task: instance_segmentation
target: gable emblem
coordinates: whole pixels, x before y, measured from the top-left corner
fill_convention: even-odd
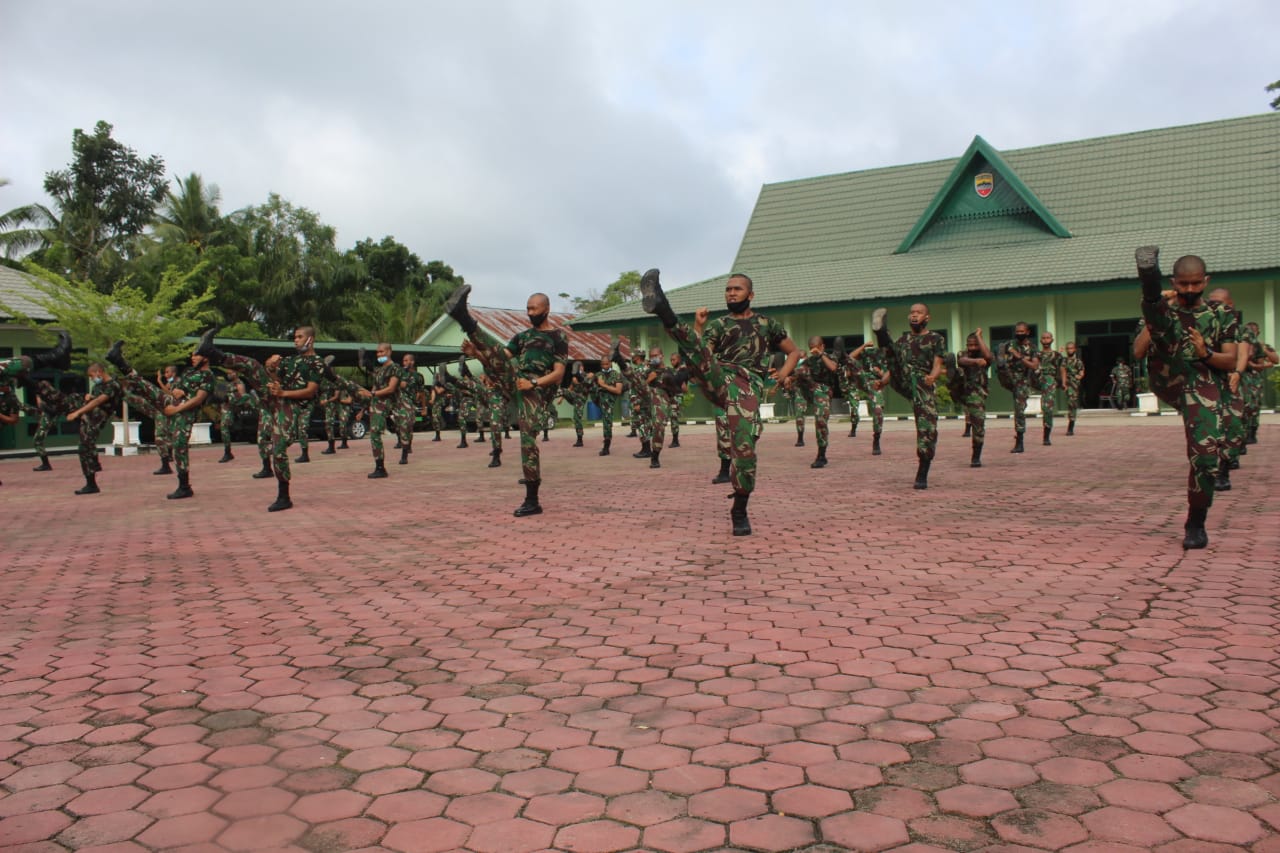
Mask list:
[[[991,194],[994,188],[994,173],[984,172],[976,175],[974,179],[974,187],[976,192],[980,197],[985,198]]]

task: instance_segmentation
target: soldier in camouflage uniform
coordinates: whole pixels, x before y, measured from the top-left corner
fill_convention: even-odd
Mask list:
[[[398,440],[397,446],[402,450],[401,464],[407,464],[407,454],[412,453],[412,445],[415,425],[418,412],[425,401],[425,381],[416,367],[416,357],[412,354],[405,354],[402,358],[402,385],[399,397],[399,406],[396,416]]]
[[[386,430],[388,413],[395,411],[399,404],[398,397],[400,393],[402,370],[392,359],[392,349],[389,343],[383,342],[378,344],[376,355],[377,366],[370,377],[371,389],[361,389],[363,396],[370,399],[369,414],[369,432],[370,444],[375,467],[367,478],[374,479],[386,478],[388,474],[385,468],[383,434]],[[406,449],[402,449],[402,459],[405,458]]]
[[[488,373],[503,390],[504,408],[512,401],[516,402],[519,422],[523,480],[526,488],[525,500],[514,512],[516,518],[543,513],[539,498],[541,475],[537,433],[546,422],[549,403],[563,379],[568,351],[568,338],[564,331],[549,324],[550,302],[546,294],[536,293],[530,296],[526,306],[530,327],[517,334],[504,347],[487,343],[465,305],[471,286],[463,285],[446,302],[446,313],[458,323],[469,338],[461,345],[465,354],[480,359]]]
[[[858,381],[857,370],[853,369],[853,362],[845,348],[844,336],[836,336],[834,343],[834,350],[831,357],[837,362],[839,367],[837,378],[840,394],[846,402],[849,408],[850,422],[850,430],[849,437],[856,437],[857,429],[860,423],[859,401],[865,398]]]
[[[1251,322],[1246,325],[1245,332],[1251,351],[1248,363],[1248,368],[1244,375],[1244,382],[1246,390],[1246,445],[1258,443],[1257,435],[1260,423],[1260,415],[1264,400],[1266,371],[1280,363],[1280,356],[1274,348],[1260,339],[1260,329],[1257,323]]]
[[[445,372],[441,369],[436,371],[434,383],[428,394],[428,403],[431,416],[432,425],[435,435],[432,442],[441,442],[441,432],[446,422],[445,415],[450,396],[446,383]]]
[[[24,406],[15,394],[14,381],[18,376],[16,370],[13,376],[0,375],[0,426],[15,426],[20,422]]]
[[[673,449],[680,446],[679,438],[684,397],[688,390],[687,371],[682,365],[680,354],[677,350],[670,355],[670,368],[678,372],[683,371],[686,378],[680,388],[678,393],[673,396],[671,408],[671,418],[670,425],[672,440],[668,446]]]
[[[191,355],[191,368],[184,373],[166,391],[144,380],[131,367],[123,355],[123,341],[116,341],[105,358],[122,372],[122,386],[143,398],[156,410],[160,411],[168,421],[174,461],[177,469],[178,488],[167,496],[168,499],[186,499],[194,496],[189,481],[189,441],[192,427],[201,408],[213,393],[216,379],[210,367],[208,358],[197,351]]]
[[[123,400],[124,390],[119,382],[110,377],[103,365],[95,362],[88,366],[89,389],[81,406],[67,415],[67,421],[79,421],[79,458],[86,485],[75,491],[77,495],[96,494],[101,491],[96,482],[96,474],[101,468],[97,455],[96,441],[99,433]]]
[[[1230,470],[1239,467],[1239,456],[1245,452],[1245,439],[1246,435],[1245,416],[1244,376],[1252,350],[1252,344],[1229,291],[1224,288],[1215,288],[1205,299],[1211,307],[1225,311],[1234,318],[1237,330],[1236,365],[1226,374],[1218,404],[1218,416],[1223,439],[1220,448],[1219,467],[1214,486],[1215,493],[1231,490]]]
[[[1162,297],[1157,247],[1141,247],[1134,253],[1142,292],[1141,308],[1154,344],[1163,344],[1172,354],[1171,370],[1183,378],[1183,403],[1181,409],[1190,464],[1187,492],[1189,512],[1184,527],[1183,549],[1205,548],[1208,542],[1205,524],[1212,501],[1223,436],[1217,410],[1229,372],[1235,369],[1239,331],[1236,317],[1228,311],[1210,306],[1202,297],[1209,279],[1203,259],[1189,255],[1178,259],[1173,266],[1172,281],[1176,305]]]
[[[507,425],[506,409],[507,405],[499,386],[487,372],[481,375],[481,382],[486,399],[490,417],[490,428],[491,460],[487,467],[493,468],[501,466],[502,445],[503,435]]]
[[[918,303],[911,306],[908,315],[909,329],[895,343],[885,325],[886,309],[876,309],[872,315],[871,326],[880,347],[886,353],[892,386],[911,401],[916,427],[918,468],[914,484],[915,489],[927,489],[930,466],[935,454],[937,439],[937,406],[935,385],[942,372],[945,342],[941,335],[926,328],[930,317],[927,305]]]
[[[1083,361],[1079,355],[1074,340],[1066,343],[1066,350],[1062,360],[1066,379],[1066,388],[1068,425],[1067,436],[1073,436],[1080,402],[1082,382],[1085,374],[1085,369]]]
[[[467,439],[469,422],[478,422],[478,409],[474,384],[469,368],[464,360],[460,360],[460,375],[453,386],[457,424],[460,435],[460,442],[457,448],[465,448],[469,446]]]
[[[631,410],[630,418],[633,430],[637,433],[641,441],[641,449],[633,454],[633,458],[649,458],[651,454],[652,428],[652,415],[650,394],[645,382],[647,368],[643,351],[633,351],[631,363],[619,362],[618,366],[627,381]]]
[[[1066,375],[1061,354],[1053,349],[1053,335],[1046,331],[1040,335],[1041,350],[1038,354],[1039,364],[1039,386],[1041,394],[1041,404],[1043,431],[1043,445],[1047,446],[1051,445],[1051,434],[1053,429],[1056,398],[1056,392],[1059,387],[1066,388]]]
[[[231,379],[227,399],[223,405],[229,409],[233,416],[232,420],[229,424],[225,418],[221,426],[224,442],[228,449],[226,454],[230,455],[231,433],[235,413],[256,412],[258,407],[257,399],[247,391],[243,383],[233,375]]]
[[[126,401],[134,405],[134,398],[141,398],[142,402],[137,404],[154,422],[155,443],[160,460],[160,467],[151,473],[158,477],[173,474],[172,464],[173,456],[171,423],[160,408],[156,408],[136,391],[126,387]],[[156,373],[156,384],[163,393],[167,394],[174,388],[178,378],[177,366],[169,364]]]
[[[728,278],[724,294],[729,315],[710,321],[707,307],[698,308],[693,326],[680,323],[660,287],[658,270],[652,268],[641,277],[642,309],[658,317],[670,337],[676,341],[692,379],[700,384],[710,402],[725,411],[731,439],[731,476],[733,485],[732,530],[734,536],[751,534],[747,506],[756,481],[756,444],[759,434],[759,401],[763,398],[771,353],[785,353],[785,362],[772,373],[778,382],[788,379],[801,355],[780,323],[750,310],[754,287],[748,276],[736,273]]]
[[[336,455],[336,441],[340,435],[345,439],[345,421],[343,417],[342,392],[337,384],[323,376],[317,396],[318,404],[322,407],[327,445],[325,449],[321,451],[322,455]]]
[[[1119,356],[1110,374],[1113,386],[1113,400],[1120,411],[1124,411],[1128,408],[1132,393],[1133,372],[1122,356]]]
[[[0,359],[0,379],[22,379],[30,370],[38,370],[45,367],[63,370],[70,368],[71,339],[68,332],[59,332],[59,341],[51,351],[33,356],[22,355],[6,359]]]
[[[966,349],[954,355],[948,355],[945,366],[948,374],[949,388],[953,400],[961,402],[964,408],[966,421],[966,433],[971,437],[972,447],[970,467],[982,467],[981,457],[985,440],[986,402],[989,390],[989,367],[994,361],[994,357],[983,339],[982,330],[978,328],[966,338]]]
[[[613,421],[620,397],[623,392],[625,384],[621,372],[609,362],[604,362],[601,366],[594,379],[597,404],[601,412],[601,422],[603,437],[603,444],[598,456],[609,456],[613,433]]]
[[[35,408],[39,419],[33,438],[33,447],[41,461],[41,465],[32,470],[39,471],[53,470],[48,458],[45,441],[48,435],[54,428],[58,420],[76,407],[70,397],[54,388],[49,382],[42,380],[34,385],[36,403]]]
[[[884,420],[884,388],[890,383],[890,374],[887,366],[884,349],[876,346],[871,342],[866,342],[848,354],[847,369],[852,381],[866,398],[873,427],[872,455],[882,455],[881,442]]]
[[[314,350],[315,330],[309,326],[299,326],[293,333],[295,353],[285,356],[271,356],[264,365],[249,357],[224,353],[213,344],[214,329],[205,333],[197,350],[214,365],[236,370],[247,386],[266,398],[265,403],[271,417],[272,461],[278,488],[277,498],[267,509],[271,512],[292,509],[290,490],[291,473],[288,453],[290,444],[297,431],[297,420],[300,414],[299,402],[314,398],[318,392],[320,379],[325,375],[334,376]]]
[[[571,446],[578,447],[584,446],[583,436],[586,417],[586,409],[589,396],[589,390],[580,361],[574,361],[572,368],[569,384],[561,388],[559,396],[566,404],[572,407],[572,417],[577,441]]]
[[[1174,348],[1167,343],[1154,341],[1146,325],[1145,319],[1140,319],[1133,349],[1135,359],[1146,359],[1146,370],[1151,390],[1158,399],[1180,412],[1183,400],[1185,379],[1182,375],[1173,371],[1171,366],[1175,355]],[[1170,291],[1165,297],[1170,300],[1177,300]]]
[[[778,394],[786,403],[790,413],[793,417],[796,433],[795,447],[804,447],[805,420],[807,412],[807,401],[792,382],[780,384]]]
[[[660,455],[664,446],[666,429],[671,420],[674,399],[682,393],[681,389],[688,380],[688,374],[683,368],[677,369],[664,364],[661,347],[655,346],[650,349],[650,357],[645,376],[645,382],[650,392],[650,410],[652,414],[652,423],[650,468],[661,468]]]
[[[825,352],[825,343],[820,335],[809,337],[807,354],[799,363],[788,382],[794,385],[797,396],[814,414],[815,433],[818,451],[811,468],[821,468],[827,465],[827,450],[829,443],[830,398],[832,392],[838,381],[839,364]]]
[[[1030,327],[1025,321],[1015,324],[1015,341],[1004,343],[997,358],[998,369],[1002,365],[1010,378],[1014,409],[1015,443],[1011,453],[1023,453],[1026,427],[1026,406],[1033,387],[1037,387],[1040,362],[1030,338]]]

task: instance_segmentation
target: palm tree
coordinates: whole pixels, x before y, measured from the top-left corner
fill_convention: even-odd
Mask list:
[[[194,172],[178,182],[178,193],[167,189],[160,213],[156,216],[154,227],[155,235],[161,239],[193,244],[199,254],[219,234],[221,220],[218,207],[221,192],[216,185],[206,185],[200,175]]]
[[[15,259],[33,250],[46,248],[58,238],[60,223],[56,215],[47,207],[36,202],[16,208],[0,216],[0,247],[6,258]],[[10,180],[0,178],[0,186],[6,186]]]

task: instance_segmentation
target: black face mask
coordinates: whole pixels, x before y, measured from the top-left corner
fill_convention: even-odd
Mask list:
[[[543,312],[539,314],[528,314],[528,317],[531,327],[539,327],[545,322],[548,316],[548,312]]]
[[[727,302],[726,306],[731,314],[739,315],[745,313],[750,307],[750,298],[735,302]]]
[[[1193,293],[1178,293],[1177,297],[1180,303],[1185,307],[1189,308],[1194,306],[1201,300],[1201,294],[1192,292]]]
[[[1030,336],[1029,332],[1027,333],[1016,333],[1015,338],[1020,341],[1026,341]]]
[[[966,351],[970,357],[978,357],[981,351],[976,348],[970,348]]]
[[[927,321],[922,321],[918,322],[909,322],[909,325],[912,331],[917,333],[923,331],[927,326]]]

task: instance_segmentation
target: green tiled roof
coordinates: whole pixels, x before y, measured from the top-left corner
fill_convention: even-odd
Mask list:
[[[1042,207],[996,216],[947,216],[948,180],[966,158],[884,168],[764,185],[732,268],[753,276],[757,306],[765,308],[873,301],[1131,280],[1134,247],[1158,243],[1167,262],[1186,252],[1202,255],[1216,274],[1280,270],[1280,111],[1256,116],[993,153],[992,169],[1008,168]],[[720,306],[724,275],[668,292],[675,309],[683,314],[701,305]],[[580,318],[576,326],[601,325],[643,318],[637,302]],[[961,168],[953,179],[955,186],[972,186],[973,176]],[[1061,225],[1071,236],[1057,236],[1042,213]],[[923,224],[906,251],[894,254],[917,226]],[[966,156],[982,152],[977,139]]]

